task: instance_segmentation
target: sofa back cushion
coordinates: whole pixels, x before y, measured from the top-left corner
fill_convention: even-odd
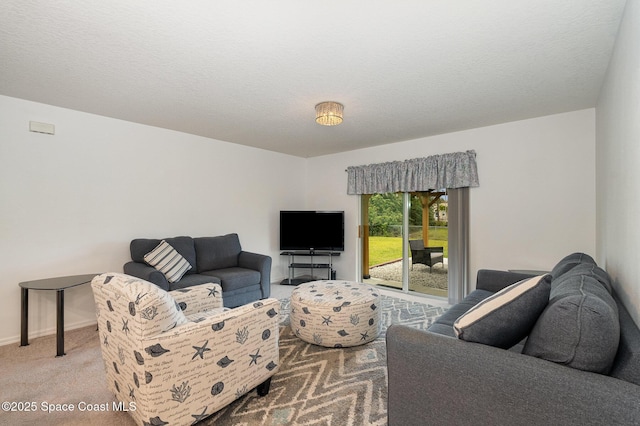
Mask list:
[[[554,280],[558,278],[564,274],[568,272],[577,266],[584,263],[596,265],[596,263],[592,257],[586,254],[577,252],[569,255],[564,258],[557,263],[552,270],[551,274]]]
[[[238,258],[241,251],[241,247],[238,235],[234,233],[225,235],[213,237],[199,237],[194,239],[197,261],[197,271],[201,272],[234,267],[238,266]]]
[[[617,352],[620,334],[620,328],[617,305],[607,288],[592,276],[572,272],[552,283],[549,303],[534,326],[523,349],[523,353],[582,370],[604,374],[608,374],[613,364]]]
[[[192,268],[186,272],[186,275],[196,273],[197,267],[197,258],[193,238],[186,236],[179,236],[177,237],[163,239],[188,261]],[[136,262],[145,263],[144,256],[156,248],[161,243],[162,239],[141,239],[133,239],[130,244],[131,259]]]
[[[572,268],[569,273],[567,273],[552,281],[552,295],[554,288],[561,287],[565,279],[570,279],[574,275],[588,276],[595,279],[606,289],[608,293],[612,294],[612,287],[611,280],[607,272],[595,264],[589,263],[581,263]]]

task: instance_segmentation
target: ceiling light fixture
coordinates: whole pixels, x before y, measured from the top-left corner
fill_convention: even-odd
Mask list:
[[[316,114],[316,122],[321,125],[328,126],[334,126],[342,123],[343,119],[343,105],[337,102],[328,101],[319,103],[315,106]]]

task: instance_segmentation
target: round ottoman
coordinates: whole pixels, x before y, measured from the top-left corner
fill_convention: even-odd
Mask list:
[[[291,299],[290,324],[295,335],[306,342],[327,347],[346,347],[364,344],[376,339],[381,330],[381,303],[378,290],[373,286],[361,283],[336,280],[323,280],[305,283],[298,286],[292,292]]]

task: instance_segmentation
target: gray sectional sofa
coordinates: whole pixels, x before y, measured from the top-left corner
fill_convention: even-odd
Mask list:
[[[126,263],[123,268],[125,274],[132,275],[153,283],[167,291],[208,283],[219,283],[222,287],[224,306],[231,308],[237,307],[253,301],[270,297],[270,278],[272,259],[268,256],[242,250],[238,235],[233,233],[228,235],[209,237],[195,237],[183,236],[161,239],[135,239],[130,242],[131,261]],[[170,282],[166,275],[146,262],[144,257],[157,247],[164,240],[187,260],[191,268],[177,281]]]
[[[540,278],[504,271],[482,270],[478,272],[476,288],[460,303],[452,307],[425,331],[399,325],[391,325],[386,333],[388,373],[388,425],[393,426],[430,425],[640,425],[640,330],[612,290],[609,276],[587,255],[575,253],[560,261],[548,276]],[[539,291],[548,291],[549,297],[540,315],[518,332],[527,338],[507,349],[486,344],[463,340],[464,334],[459,338],[461,318],[471,316],[475,319],[480,306],[485,308],[510,289],[513,283],[535,279],[540,281]],[[522,323],[521,316],[511,313],[489,324],[503,331],[513,323]],[[516,311],[522,312],[528,305],[516,305]],[[473,325],[478,326],[486,317]]]

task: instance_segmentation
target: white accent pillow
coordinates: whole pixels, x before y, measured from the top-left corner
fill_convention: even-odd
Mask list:
[[[150,252],[144,255],[145,262],[154,267],[164,274],[168,281],[172,283],[179,281],[186,272],[192,268],[188,261],[181,255],[169,244],[163,239],[160,244]]]
[[[507,349],[518,343],[530,333],[538,318],[549,302],[551,275],[547,274],[523,280],[509,286],[480,302],[456,320],[453,326],[457,337],[462,340],[484,344]]]

